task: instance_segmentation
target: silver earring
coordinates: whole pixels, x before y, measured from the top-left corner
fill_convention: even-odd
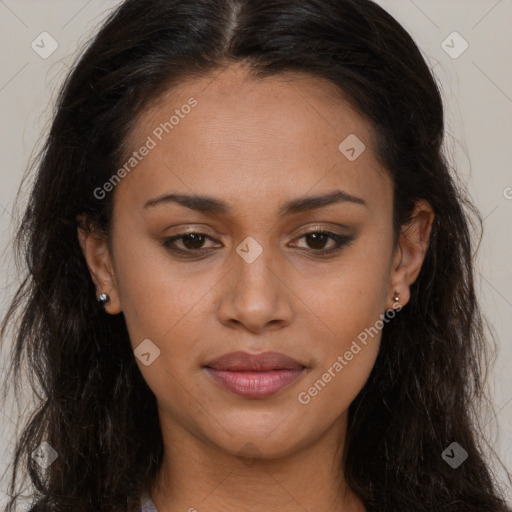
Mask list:
[[[102,306],[103,306],[110,301],[110,297],[105,293],[101,293],[97,299],[99,304]]]
[[[394,290],[394,295],[393,300],[395,303],[399,301],[400,297],[399,293],[395,291]]]

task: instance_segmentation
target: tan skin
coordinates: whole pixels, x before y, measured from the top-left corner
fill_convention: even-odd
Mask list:
[[[346,428],[348,407],[366,382],[379,350],[380,332],[307,404],[298,403],[298,394],[311,387],[366,328],[374,325],[381,314],[393,307],[395,290],[400,296],[400,307],[409,302],[409,289],[421,269],[434,215],[428,203],[419,201],[410,224],[402,233],[397,247],[393,247],[391,179],[376,159],[370,124],[343,100],[332,84],[308,75],[289,74],[258,80],[250,77],[242,65],[231,65],[218,74],[191,80],[169,91],[141,115],[128,142],[130,152],[139,148],[156,127],[193,95],[199,103],[114,189],[112,252],[101,234],[79,230],[79,239],[97,290],[109,294],[108,314],[124,313],[133,348],[148,338],[160,349],[160,355],[147,367],[137,360],[140,370],[157,399],[165,449],[163,466],[150,493],[159,512],[193,511],[329,511],[362,512],[364,507],[338,474]],[[238,349],[254,353],[270,350],[286,353],[308,367],[297,380],[273,396],[252,400],[232,393],[214,383],[202,367],[213,358]],[[196,211],[170,201],[144,208],[147,200],[172,192],[213,196],[230,204],[229,211],[214,214]],[[339,189],[364,200],[366,205],[345,201],[280,217],[277,210],[287,200],[323,194]],[[305,235],[316,227],[354,239],[329,256],[317,256],[319,251],[337,246],[333,239],[319,240]],[[337,147],[350,134],[355,134],[367,147],[355,161],[349,161]],[[235,250],[250,235],[264,250],[256,260],[248,264]],[[188,238],[175,240],[174,246],[188,253],[176,254],[162,244],[163,240],[188,230],[209,235],[201,242]]]

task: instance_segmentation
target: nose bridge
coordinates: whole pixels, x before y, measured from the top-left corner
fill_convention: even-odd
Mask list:
[[[244,324],[248,328],[252,330],[260,329],[270,322],[284,321],[289,322],[291,313],[291,306],[283,289],[283,278],[276,269],[276,260],[271,251],[269,237],[265,237],[260,233],[257,237],[247,236],[236,248],[232,255],[232,264],[231,277],[229,281],[229,290],[223,294],[219,311],[221,322],[232,322]]]
[[[239,299],[248,298],[252,295],[255,299],[260,295],[260,299],[271,300],[277,291],[275,270],[271,269],[272,257],[269,238],[260,233],[257,240],[254,236],[247,236],[236,248],[235,254],[233,254],[233,262],[234,267],[236,292]]]

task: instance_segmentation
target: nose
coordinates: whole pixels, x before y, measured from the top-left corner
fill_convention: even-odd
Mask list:
[[[233,254],[231,270],[223,281],[222,294],[217,312],[221,323],[232,328],[243,328],[254,333],[283,328],[291,323],[293,316],[292,293],[283,267],[272,263],[270,251],[264,250],[257,259],[249,263],[237,254]]]

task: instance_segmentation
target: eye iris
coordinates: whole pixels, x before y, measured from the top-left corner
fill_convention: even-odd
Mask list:
[[[191,233],[190,234],[184,235],[182,239],[184,246],[190,249],[198,249],[204,242],[204,235]],[[192,244],[187,243],[187,240],[191,240]]]
[[[311,246],[310,240],[313,239],[313,248],[320,249],[324,247],[327,236],[326,234],[320,233],[311,233],[307,235],[308,239],[308,244]],[[320,247],[315,247],[315,243],[320,245]]]

